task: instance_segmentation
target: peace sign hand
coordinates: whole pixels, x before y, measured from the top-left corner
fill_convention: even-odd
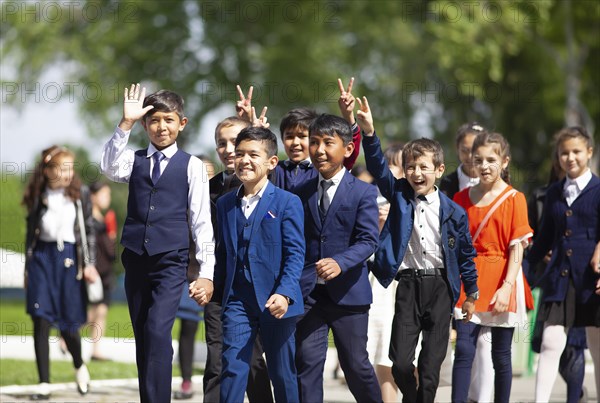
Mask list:
[[[251,105],[253,90],[253,86],[250,86],[249,90],[247,95],[244,94],[240,86],[236,85],[237,90],[240,98],[236,103],[236,110],[237,114],[240,118],[248,120],[252,122],[251,115],[251,109],[252,105]]]
[[[361,101],[360,97],[356,99],[359,104],[359,109],[357,112],[357,119],[361,128],[362,128],[364,134],[368,137],[373,136],[375,131],[374,126],[372,114],[366,96],[363,96],[363,100]]]
[[[347,120],[352,126],[355,122],[354,114],[353,112],[355,105],[355,99],[351,92],[354,82],[354,77],[352,77],[348,86],[346,90],[344,87],[342,81],[339,77],[338,80],[338,85],[340,92],[340,97],[338,100],[338,104],[341,113],[344,119]]]
[[[255,127],[259,127],[267,129],[270,127],[270,123],[267,123],[267,119],[266,114],[267,110],[267,106],[265,106],[262,110],[261,114],[257,119],[256,114],[255,107],[251,107],[251,111],[250,120],[252,122],[252,126]]]

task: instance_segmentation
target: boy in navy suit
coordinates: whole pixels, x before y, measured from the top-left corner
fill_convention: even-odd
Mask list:
[[[121,242],[124,247],[122,261],[125,268],[125,288],[135,339],[140,395],[141,402],[167,402],[171,397],[172,359],[173,354],[171,332],[187,274],[190,231],[196,246],[196,259],[200,265],[198,277],[189,287],[203,306],[210,300],[213,290],[214,251],[213,232],[210,220],[210,205],[208,181],[204,180],[206,169],[200,160],[178,149],[176,139],[188,121],[183,114],[183,98],[170,91],[162,90],[145,97],[145,88],[132,84],[130,89],[125,89],[123,116],[113,135],[104,147],[101,164],[102,172],[112,180],[129,183],[129,194],[126,219]],[[130,131],[139,119],[151,142],[147,149],[135,151],[127,147]]]
[[[440,368],[446,354],[451,316],[452,311],[458,299],[462,282],[468,297],[462,308],[465,320],[469,320],[474,310],[474,301],[478,298],[477,275],[473,259],[476,253],[471,241],[466,212],[435,187],[435,181],[442,176],[444,169],[442,148],[438,142],[428,139],[414,140],[404,145],[402,159],[406,178],[396,179],[389,169],[373,126],[373,120],[366,97],[362,99],[357,116],[363,128],[363,145],[368,170],[375,179],[382,195],[391,203],[390,213],[382,231],[373,271],[382,285],[386,288],[395,278],[398,282],[390,348],[390,358],[393,363],[392,374],[403,396],[403,402],[434,402],[439,380]],[[418,389],[414,371],[415,351],[420,332],[424,335],[418,363],[419,375]]]
[[[319,174],[296,190],[303,202],[305,222],[306,256],[301,282],[304,299],[304,314],[297,324],[297,350],[296,361],[301,402],[323,402],[323,368],[326,357],[329,329],[332,329],[340,363],[351,392],[358,402],[382,402],[381,392],[366,349],[367,337],[368,313],[372,298],[366,261],[375,251],[379,232],[378,223],[377,191],[375,187],[353,177],[344,167],[344,160],[354,152],[351,127],[344,119],[331,115],[319,115],[310,126],[309,150],[311,159]]]
[[[299,280],[304,260],[303,216],[301,203],[297,196],[276,187],[268,181],[268,175],[277,165],[277,138],[270,130],[258,126],[241,130],[236,139],[235,173],[243,184],[237,192],[231,192],[221,197],[217,202],[217,220],[219,228],[217,242],[215,275],[216,289],[223,289],[223,347],[221,383],[221,402],[243,402],[254,341],[259,332],[265,350],[269,375],[273,384],[276,402],[298,402],[298,390],[294,362],[296,317],[303,312],[302,297],[299,284]]]

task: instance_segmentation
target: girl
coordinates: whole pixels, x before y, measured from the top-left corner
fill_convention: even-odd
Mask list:
[[[556,150],[560,166],[566,172],[566,178],[549,187],[546,195],[540,233],[527,257],[525,268],[534,268],[552,250],[551,256],[540,284],[543,290],[543,297],[538,316],[544,323],[541,350],[536,377],[536,402],[545,402],[549,400],[558,369],[560,357],[567,341],[567,330],[574,326],[585,326],[588,346],[594,363],[596,380],[596,391],[600,390],[600,207],[600,179],[590,171],[589,164],[593,154],[592,139],[585,129],[580,127],[568,127],[556,134]]]
[[[470,322],[456,321],[457,337],[455,359],[452,378],[452,401],[457,402],[466,402],[471,376],[471,369],[477,346],[479,332],[487,330],[491,333],[492,359],[495,374],[494,402],[509,402],[512,379],[511,346],[514,327],[526,321],[526,299],[531,307],[533,301],[528,286],[524,283],[521,268],[523,248],[533,234],[528,222],[525,196],[510,186],[507,168],[510,160],[509,145],[501,134],[482,131],[475,139],[473,145],[473,163],[480,180],[478,184],[456,194],[453,200],[466,209],[469,219],[469,227],[477,253],[475,260],[478,273],[479,298],[475,303],[475,312]],[[466,298],[463,291],[457,305],[457,315]]]
[[[114,211],[108,209],[111,202],[111,190],[107,183],[103,182],[95,182],[90,185],[94,230],[96,242],[96,256],[97,258],[96,267],[102,280],[103,292],[103,300],[91,304],[88,314],[88,321],[91,325],[91,332],[90,336],[94,343],[91,358],[92,360],[103,361],[107,360],[101,352],[100,343],[106,324],[107,311],[111,301],[111,295],[114,279],[113,266],[116,256],[116,244],[117,228],[115,215]],[[102,213],[106,210],[106,214]]]
[[[94,266],[95,258],[94,248],[87,250],[87,246],[81,242],[81,235],[84,230],[90,245],[95,244],[89,195],[73,171],[74,163],[74,154],[63,147],[53,146],[44,150],[24,193],[23,203],[27,209],[27,220],[25,280],[27,311],[31,316],[34,324],[34,344],[40,385],[32,400],[49,399],[49,332],[51,325],[57,324],[73,360],[78,391],[83,395],[87,393],[90,379],[88,370],[82,359],[79,329],[86,321],[85,290],[81,279],[92,282],[98,275]],[[80,228],[79,222],[85,222],[85,228]]]

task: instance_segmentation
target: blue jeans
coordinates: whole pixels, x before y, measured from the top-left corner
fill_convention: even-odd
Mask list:
[[[466,323],[457,320],[456,325],[457,335],[454,364],[452,378],[452,402],[467,402],[468,398],[468,393],[471,377],[471,371],[476,349],[477,340],[481,326],[470,322]],[[495,372],[494,387],[494,402],[509,402],[512,382],[512,374],[511,347],[514,328],[491,327],[492,341],[492,359]]]

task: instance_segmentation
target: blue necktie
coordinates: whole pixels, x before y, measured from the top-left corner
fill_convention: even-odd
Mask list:
[[[151,176],[153,184],[157,183],[161,175],[160,168],[160,163],[165,157],[163,153],[159,151],[158,151],[153,154],[154,165],[152,170],[152,174]]]

